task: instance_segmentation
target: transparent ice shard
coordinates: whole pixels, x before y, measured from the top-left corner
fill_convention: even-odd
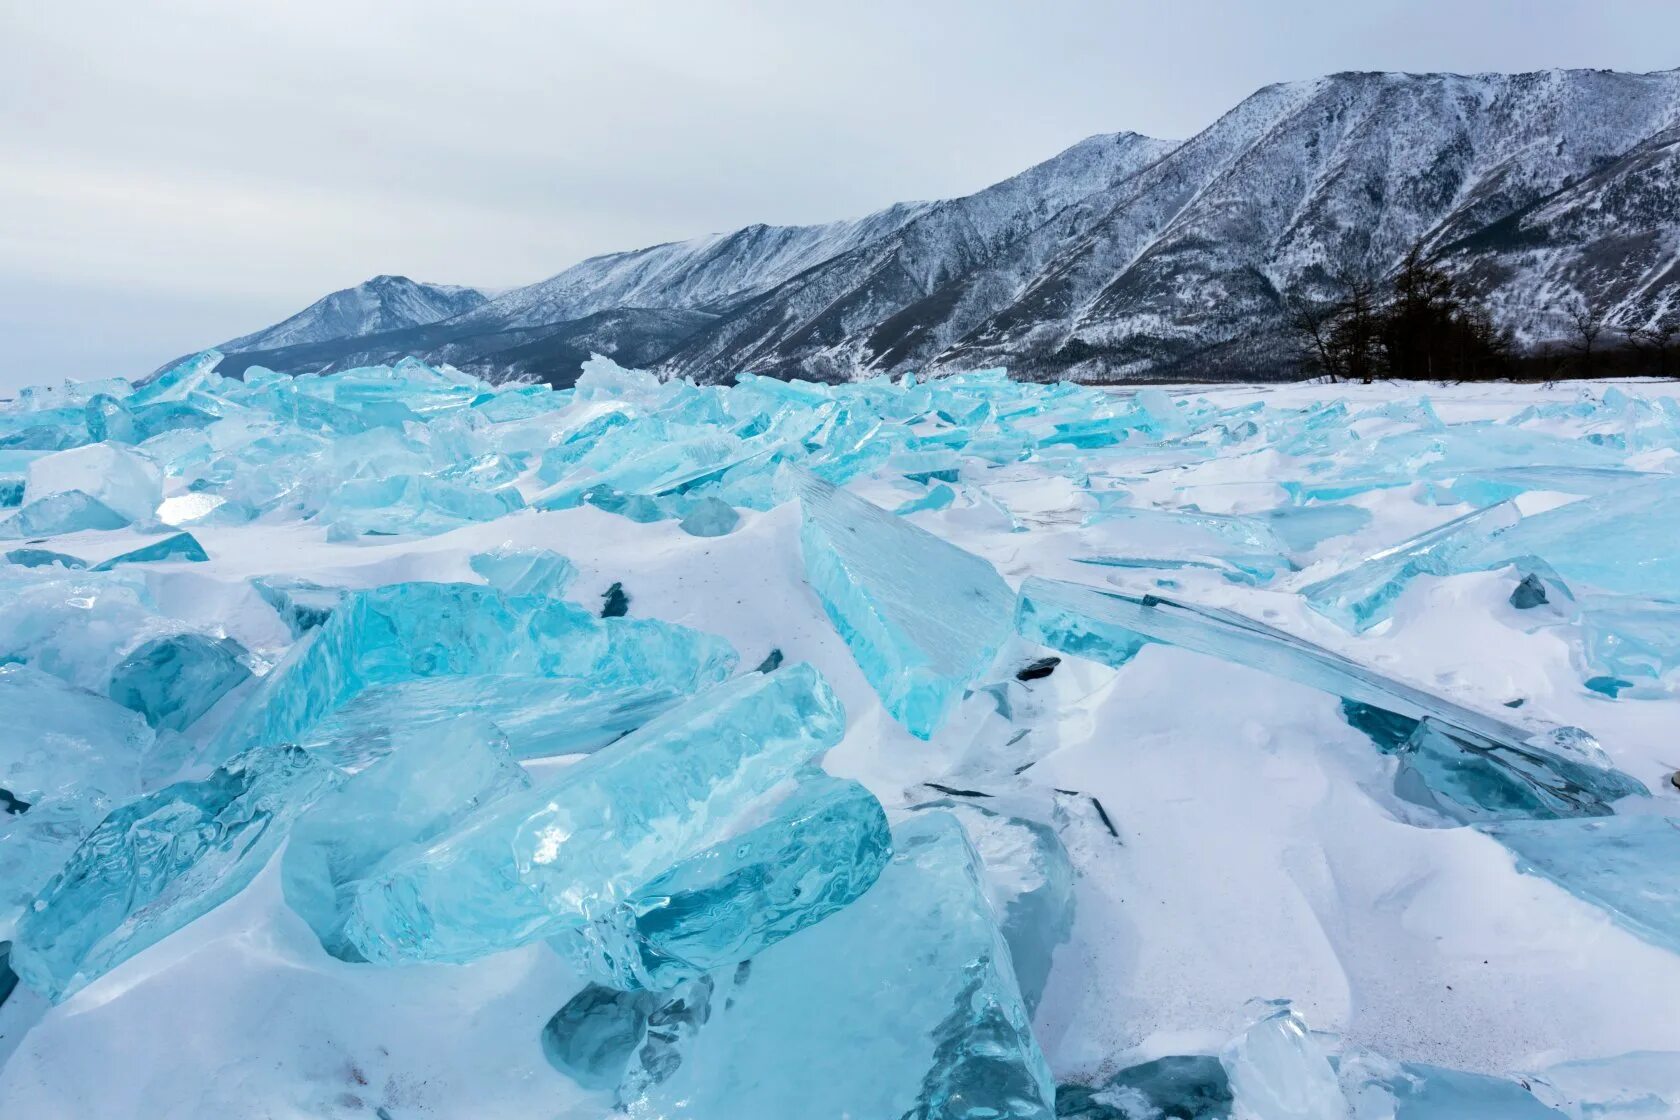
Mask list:
[[[446,731],[462,712],[474,711],[492,720],[506,736],[513,758],[524,759],[591,753],[608,745],[676,705],[687,695],[674,680],[609,685],[592,679],[504,675],[468,675],[424,678],[366,689],[301,735],[298,744],[337,766],[353,768],[384,756],[401,737]]]
[[[62,869],[41,891],[18,925],[12,964],[22,981],[56,1002],[234,896],[257,874],[284,837],[290,823],[333,782],[334,773],[299,749],[282,747],[255,751],[234,759],[202,780],[181,782],[135,799],[113,811],[86,837]]]
[[[800,775],[789,793],[774,804],[765,823],[741,831],[684,860],[643,887],[623,905],[597,917],[578,933],[556,939],[556,945],[594,978],[618,988],[664,990],[717,969],[744,961],[849,905],[873,885],[890,854],[890,834],[884,811],[871,793],[855,781],[832,778],[818,771]]]
[[[1464,560],[1465,567],[1490,568],[1529,556],[1538,556],[1573,587],[1660,599],[1680,600],[1680,551],[1673,544],[1680,536],[1680,476],[1667,475],[1636,485],[1591,496],[1526,518],[1490,536]]]
[[[65,572],[0,568],[0,596],[4,596],[4,608],[0,610],[0,663],[24,663],[91,691],[105,693],[112,671],[137,636],[164,626],[144,584],[121,573]]]
[[[780,1120],[795,1116],[1026,1118],[1045,1120],[1054,1116],[1054,1088],[1017,989],[1007,948],[981,891],[975,857],[955,819],[929,811],[894,829],[894,854],[874,886],[852,905],[759,954],[711,997],[709,1017],[664,1064],[663,1078],[621,1095],[621,1106],[632,1118]]]
[[[130,448],[115,443],[94,443],[34,459],[27,468],[24,501],[25,508],[45,500],[79,494],[128,522],[151,521],[162,498],[162,475],[154,462]]]
[[[1090,539],[1095,550],[1080,559],[1101,564],[1108,555],[1120,556],[1132,563],[1155,560],[1168,562],[1181,561],[1227,568],[1247,578],[1248,582],[1265,582],[1293,568],[1283,544],[1265,522],[1245,517],[1147,508],[1116,507],[1091,516],[1082,539]]]
[[[80,491],[68,491],[30,502],[0,525],[0,537],[43,537],[86,530],[107,530],[120,528],[130,523],[130,519],[112,510],[96,499]]]
[[[1571,820],[1501,821],[1479,827],[1515,853],[1519,870],[1549,879],[1586,902],[1602,908],[1613,920],[1645,940],[1674,952],[1680,952],[1680,881],[1673,870],[1680,865],[1680,818],[1638,814]]]
[[[1399,749],[1395,789],[1401,797],[1436,810],[1461,824],[1495,820],[1540,819],[1610,815],[1615,800],[1647,793],[1643,785],[1597,760],[1448,727],[1426,716]]]
[[[1326,540],[1356,532],[1368,525],[1372,518],[1370,511],[1361,507],[1348,505],[1324,504],[1320,505],[1285,506],[1258,514],[1292,553],[1310,552]]]
[[[360,535],[437,534],[469,523],[489,521],[525,507],[519,490],[506,486],[494,489],[482,489],[426,475],[407,474],[374,479],[351,479],[341,484],[323,505],[317,518],[331,525],[334,536],[347,539]]]
[[[942,724],[965,689],[988,668],[1008,631],[1013,595],[989,563],[805,471],[793,471],[793,481],[804,511],[801,543],[808,580],[863,673],[880,696],[887,710],[919,738],[928,738]]]
[[[107,559],[93,567],[93,571],[105,571],[125,564],[158,562],[169,560],[188,562],[206,562],[209,557],[197,540],[188,532],[178,532],[151,543]]]
[[[1237,1115],[1254,1120],[1351,1120],[1351,1109],[1329,1060],[1302,1020],[1285,1002],[1271,1004],[1273,1010],[1226,1046],[1219,1057],[1228,1077]]]
[[[217,757],[227,758],[252,746],[290,742],[364,687],[434,676],[504,673],[582,676],[607,653],[607,633],[597,620],[573,605],[546,598],[513,599],[478,585],[407,583],[348,594],[323,624],[308,632],[241,705],[218,740]]]
[[[1680,669],[1680,602],[1619,596],[1591,595],[1579,599],[1582,657],[1588,677],[1607,677],[1616,682],[1615,695],[1631,690],[1634,697],[1662,696],[1680,685],[1675,676]]]
[[[1493,799],[1481,811],[1505,814],[1520,802],[1535,812],[1608,812],[1611,800],[1648,793],[1637,780],[1611,768],[1585,734],[1573,729],[1529,730],[1391,678],[1305,640],[1230,611],[1178,603],[1154,596],[1135,597],[1033,576],[1022,584],[1017,621],[1022,635],[1062,651],[1115,665],[1124,663],[1149,641],[1166,643],[1254,668],[1343,698],[1348,703],[1401,718],[1393,743],[1411,733],[1414,721],[1427,721],[1406,751],[1400,777],[1413,800],[1424,800],[1455,816],[1474,812],[1478,793]]]
[[[1457,571],[1486,544],[1489,534],[1518,524],[1522,514],[1511,503],[1502,503],[1473,512],[1385,550],[1340,573],[1302,588],[1300,593],[1310,606],[1350,631],[1361,632],[1388,618],[1390,608],[1412,579],[1420,575],[1447,575]]]
[[[987,798],[984,802],[950,797],[930,804],[959,818],[979,857],[984,887],[1008,947],[1022,998],[1029,1014],[1035,1012],[1048,981],[1054,953],[1071,935],[1075,913],[1075,870],[1067,850],[1053,826],[1025,815],[1007,799]]]
[[[538,595],[559,598],[577,572],[568,559],[548,549],[503,547],[492,551],[474,555],[470,560],[471,568],[491,586],[510,596]]]
[[[530,790],[488,805],[438,841],[390,864],[358,888],[347,933],[363,956],[372,961],[426,960],[462,961],[558,934],[605,913],[675,864],[721,839],[718,832],[790,774],[839,741],[845,725],[839,703],[813,667],[799,664],[770,675],[748,674],[704,693]]]
[[[1564,1114],[1542,1104],[1523,1083],[1420,1063],[1393,1061],[1366,1054],[1356,1054],[1342,1059],[1337,1073],[1357,1119],[1376,1117],[1404,1120],[1564,1120]]]
[[[1481,507],[1496,504],[1530,491],[1544,491],[1582,495],[1596,495],[1638,484],[1659,476],[1646,473],[1609,467],[1555,466],[1510,466],[1460,473],[1452,480],[1451,489],[1456,499]]]
[[[245,663],[246,650],[233,639],[190,632],[150,639],[131,651],[115,669],[109,688],[110,698],[143,716],[152,727],[181,731],[190,726],[226,694],[252,676]]]
[[[215,390],[224,382],[214,371],[223,358],[222,352],[212,349],[191,356],[146,382],[137,386],[128,399],[130,406],[162,402],[183,400],[196,391]]]
[[[57,566],[69,570],[81,570],[86,568],[86,563],[78,557],[44,548],[25,547],[9,550],[5,555],[7,562],[23,567],[46,567]]]
[[[483,718],[467,715],[422,735],[401,736],[385,756],[325,794],[294,827],[282,863],[282,887],[287,904],[312,927],[327,953],[345,960],[361,959],[342,930],[356,885],[397,851],[435,839],[482,805],[530,785],[530,777],[511,757],[499,730]]]
[[[54,874],[80,841],[113,806],[139,791],[142,761],[153,745],[153,733],[137,714],[41,671],[22,665],[0,665],[0,722],[7,730],[0,742],[0,882],[0,940],[6,939],[11,923],[26,901]]]
[[[1680,1111],[1680,1051],[1637,1051],[1620,1055],[1558,1063],[1525,1078],[1536,1097],[1574,1120],[1615,1117],[1619,1120],[1669,1120]]]

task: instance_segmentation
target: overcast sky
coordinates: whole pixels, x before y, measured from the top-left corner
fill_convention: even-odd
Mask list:
[[[1680,65],[1680,3],[1675,0],[1253,0],[1067,0],[847,0],[835,3],[390,1],[314,0],[0,0],[0,384],[148,371],[164,359],[279,320],[329,291],[386,271],[429,280],[505,287],[536,281],[588,255],[762,222],[812,222],[867,212],[893,201],[967,194],[1092,134],[1128,129],[1166,137],[1188,137],[1262,84],[1354,69],[1509,71],[1561,66],[1651,70]]]

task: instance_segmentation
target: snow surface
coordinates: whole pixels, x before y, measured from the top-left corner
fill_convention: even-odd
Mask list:
[[[1342,720],[1336,699],[1243,667],[1166,646],[1151,646],[1118,671],[1070,658],[1031,689],[1039,714],[1027,784],[1099,798],[1120,835],[1114,838],[1079,800],[1063,833],[1078,872],[1075,933],[1058,951],[1035,1029],[1058,1080],[1086,1080],[1159,1055],[1218,1051],[1252,997],[1288,998],[1312,1027],[1390,1056],[1512,1077],[1565,1062],[1680,1049],[1680,957],[1640,940],[1550,882],[1518,873],[1505,849],[1472,829],[1428,827],[1390,792],[1392,763]],[[543,1024],[581,982],[542,944],[461,966],[357,967],[329,958],[280,897],[277,858],[245,893],[52,1008],[21,988],[0,1010],[0,1111],[9,1117],[475,1117],[596,1117],[607,1108],[546,1064],[537,1040]],[[281,642],[272,612],[241,583],[280,570],[352,589],[408,580],[475,580],[468,557],[500,545],[550,547],[578,565],[570,598],[592,603],[616,581],[632,595],[632,612],[723,635],[751,666],[774,648],[818,667],[843,699],[850,727],[826,768],[864,782],[891,811],[928,799],[927,780],[976,789],[1006,780],[972,741],[993,702],[977,691],[928,743],[889,718],[804,580],[797,503],[785,503],[714,539],[689,536],[673,520],[642,524],[589,507],[520,513],[431,537],[330,541],[314,522],[195,527],[209,562],[154,564],[148,574],[167,610],[192,623],[216,623],[254,650]],[[1508,571],[1416,580],[1380,629],[1354,638],[1308,610],[1291,589],[1467,510],[1418,503],[1418,485],[1363,493],[1371,523],[1324,546],[1318,562],[1270,587],[1241,587],[1207,571],[1119,571],[1113,581],[1143,591],[1170,575],[1182,600],[1230,606],[1488,711],[1520,695],[1526,716],[1590,729],[1620,768],[1649,784],[1663,811],[1680,809],[1666,775],[1680,765],[1680,698],[1613,702],[1583,689],[1563,643],[1507,607]],[[910,515],[915,523],[990,560],[1012,586],[1033,575],[1101,582],[1069,557],[1081,549],[1085,501],[1063,475],[1033,461],[1000,470],[990,493],[1030,530],[1016,533],[1000,510],[968,505]],[[1235,512],[1277,505],[1277,457],[1260,453],[1137,475],[1133,501]],[[1444,422],[1508,417],[1539,401],[1573,401],[1583,386],[1430,386],[1429,399]],[[1354,408],[1417,396],[1418,386],[1302,386],[1172,390],[1232,406],[1255,400],[1286,408],[1341,398]],[[891,509],[908,495],[901,483],[875,477],[854,490]],[[564,431],[601,405],[582,400],[543,419]],[[1049,653],[1015,638],[1000,667]],[[1648,398],[1677,395],[1674,385],[1623,386]],[[1643,467],[1674,470],[1672,454]]]

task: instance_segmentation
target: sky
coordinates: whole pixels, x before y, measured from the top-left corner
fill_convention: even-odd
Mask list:
[[[1260,86],[1345,70],[1518,71],[1563,66],[1647,71],[1680,65],[1678,0],[1252,0],[935,0],[833,3],[450,0],[239,0],[0,0],[0,385],[148,372],[167,359],[278,321],[328,292],[382,273],[500,288],[538,281],[587,256],[758,223],[809,223],[865,213],[895,201],[965,195],[1096,133],[1124,130],[1187,138]]]

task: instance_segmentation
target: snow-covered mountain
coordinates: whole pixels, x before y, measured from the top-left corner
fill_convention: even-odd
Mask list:
[[[426,325],[466,313],[484,304],[489,298],[483,291],[469,287],[418,282],[403,276],[380,275],[353,287],[335,291],[280,323],[220,344],[224,352],[262,350],[320,342]]]
[[[380,282],[336,294],[276,327],[225,345],[234,369],[260,361],[277,369],[318,369],[415,354],[493,376],[528,375],[568,383],[581,346],[698,379],[724,379],[741,370],[836,380],[870,372],[1005,365],[1022,375],[1105,379],[1144,376],[1260,376],[1282,372],[1286,298],[1330,292],[1338,275],[1384,273],[1420,241],[1481,290],[1501,319],[1530,344],[1563,334],[1563,309],[1583,298],[1630,327],[1680,303],[1680,70],[1641,75],[1590,70],[1476,76],[1351,73],[1264,88],[1182,144],[1125,133],[1093,137],[1018,175],[963,199],[897,205],[860,219],[810,227],[762,227],[593,258],[542,281],[443,315],[391,324],[316,309]]]

